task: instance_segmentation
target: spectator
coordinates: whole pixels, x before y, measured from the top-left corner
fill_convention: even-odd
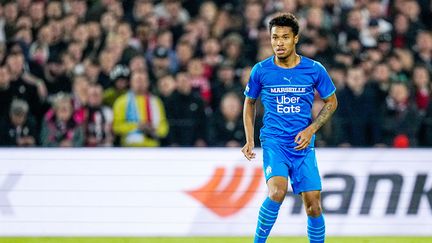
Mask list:
[[[431,73],[432,71],[432,32],[422,31],[417,34],[415,46],[415,59],[417,62],[426,66]]]
[[[214,146],[225,147],[240,147],[245,139],[245,135],[241,116],[242,114],[242,107],[241,100],[237,94],[233,92],[227,92],[222,98],[220,105],[220,112],[215,112],[210,120],[209,139],[210,145]]]
[[[233,66],[227,62],[223,62],[219,67],[217,71],[216,80],[213,81],[212,94],[212,99],[211,106],[214,112],[221,107],[220,104],[223,96],[229,92],[233,92],[239,95],[242,95],[244,89],[235,76],[235,71]]]
[[[45,2],[43,1],[32,1],[31,5],[30,6],[30,10],[29,15],[32,21],[32,26],[34,33],[37,33],[39,29],[40,28],[41,28],[44,23],[45,17]]]
[[[124,11],[122,3],[122,1],[114,0],[103,0],[105,1],[104,5],[105,3],[108,12],[110,12],[114,13],[115,17],[118,19],[124,19]]]
[[[211,27],[211,31],[210,29],[211,36],[213,36],[219,39],[222,37],[230,30],[233,18],[233,17],[229,8],[227,7],[220,9],[220,10],[217,15],[213,25]]]
[[[162,2],[156,5],[154,10],[155,12],[161,27],[170,28],[168,27],[173,27],[178,25],[182,25],[188,22],[190,17],[188,12],[183,8],[182,9],[181,1],[179,0],[162,0]]]
[[[102,1],[97,1],[89,7],[87,14],[87,19],[94,20],[98,20],[100,19],[102,14],[108,10],[108,6],[118,1],[116,0],[100,0]]]
[[[412,80],[414,85],[414,93],[413,97],[415,98],[415,103],[417,107],[417,108],[421,114],[424,114],[430,102],[430,98],[431,92],[430,87],[431,83],[430,78],[430,74],[428,70],[425,66],[421,66],[419,65],[414,67],[412,76]]]
[[[89,82],[86,76],[80,75],[82,76],[75,76],[73,83],[72,97],[73,111],[73,115],[76,122],[81,123],[86,119],[85,116],[86,111],[85,111],[88,100],[88,92]]]
[[[159,97],[154,95],[149,92],[150,83],[147,73],[143,72],[136,72],[131,75],[131,87],[129,92],[119,97],[114,104],[114,120],[113,127],[116,134],[121,137],[121,142],[122,146],[134,146],[155,147],[160,145],[160,139],[164,138],[168,133],[168,125],[163,104]]]
[[[194,48],[189,42],[185,41],[181,41],[177,44],[176,49],[176,54],[177,62],[179,66],[179,70],[184,71],[186,71],[188,63],[190,62],[194,55]]]
[[[84,67],[83,73],[87,78],[89,81],[89,83],[94,84],[99,83],[99,79],[101,72],[101,71],[98,60],[96,59],[88,58],[84,61],[83,69]],[[72,68],[74,68],[77,64],[73,58],[70,54],[64,54],[63,59],[64,64],[65,62],[66,69],[72,70],[71,74],[72,73],[76,71],[67,67],[69,61],[71,65],[72,63]],[[109,86],[112,85],[111,82]]]
[[[212,92],[210,84],[210,82],[206,76],[205,73],[205,67],[201,59],[199,58],[193,58],[189,63],[187,68],[187,72],[190,79],[191,79],[191,83],[194,90],[198,92],[205,103],[206,106],[210,104],[212,97]]]
[[[243,49],[244,42],[242,38],[239,34],[233,33],[224,38],[223,43],[223,47],[224,53],[226,57],[226,61],[231,62],[233,66],[237,69],[237,68],[241,68],[247,65],[251,64],[252,63],[247,63],[247,60],[243,59],[242,53]]]
[[[201,19],[194,19],[188,23],[183,27],[184,31],[179,39],[184,40],[188,42],[192,45],[195,46],[199,46],[205,39],[209,38],[210,33],[210,29],[209,28],[206,24],[205,20]]]
[[[419,116],[415,107],[410,101],[409,90],[406,84],[402,83],[395,83],[391,85],[389,94],[386,101],[386,107],[384,113],[384,119],[382,124],[383,138],[386,145],[397,147],[412,147],[417,145],[417,134],[419,126]]]
[[[20,14],[28,14],[30,5],[31,4],[31,0],[17,0],[16,3],[17,1],[18,10]]]
[[[390,34],[388,33],[384,34],[382,34],[378,36],[377,43],[377,49],[379,50],[383,57],[387,57],[391,51],[392,49],[392,38]]]
[[[203,60],[205,64],[211,67],[214,67],[218,65],[223,62],[223,57],[221,54],[221,46],[217,38],[213,38],[211,37],[209,38],[203,42],[202,47],[203,56]]]
[[[18,10],[17,3],[13,1],[9,1],[4,4],[4,9],[3,11],[5,20],[4,29],[6,40],[10,40],[12,37],[16,29],[15,28],[15,24],[18,17]]]
[[[136,27],[141,23],[145,22],[148,15],[150,15],[154,10],[154,5],[153,1],[141,0],[136,0],[133,7],[132,14],[128,15],[127,18],[133,27]]]
[[[414,31],[410,21],[408,17],[402,14],[397,14],[395,17],[395,27],[392,33],[393,45],[394,47],[399,48],[405,48],[411,46],[414,42],[413,37]]]
[[[157,93],[163,102],[166,107],[169,98],[176,89],[176,82],[173,76],[171,75],[167,75],[165,76],[164,76],[157,81]]]
[[[306,22],[306,26],[304,36],[310,39],[314,39],[319,36],[318,35],[318,31],[322,30],[323,31],[327,32],[326,31],[330,30],[329,26],[330,22],[330,18],[327,14],[322,8],[317,6],[314,6],[307,9],[305,18]]]
[[[343,26],[343,31],[339,34],[340,41],[345,42],[346,45],[350,44],[348,43],[350,39],[359,39],[359,35],[366,24],[366,21],[359,8],[353,8],[348,11],[346,23],[343,23],[342,28]]]
[[[360,34],[361,41],[364,47],[375,47],[377,44],[377,40],[379,35],[385,33],[390,32],[392,28],[381,16],[373,16],[376,15],[374,12],[378,12],[380,10],[374,10],[377,8],[379,9],[381,7],[379,2],[377,1],[371,1],[368,5],[368,9],[371,14],[368,19],[368,25],[362,29],[362,31]]]
[[[130,71],[128,68],[123,65],[118,65],[111,71],[110,76],[111,83],[113,83],[112,87],[109,88],[104,91],[103,98],[103,103],[108,106],[113,108],[113,105],[116,99],[123,95],[127,93],[129,87],[129,83]]]
[[[132,30],[130,26],[127,22],[120,22],[117,26],[116,30],[116,34],[118,35],[123,47],[123,51],[121,56],[120,63],[128,64],[132,58],[138,54],[139,45],[138,40],[134,39]]]
[[[10,85],[10,74],[8,68],[4,66],[0,66],[0,105],[1,103],[0,110],[0,120],[9,116],[10,105],[12,102],[14,95]]]
[[[420,29],[424,29],[424,24],[421,22],[420,17],[421,17],[420,12],[420,6],[417,0],[407,0],[405,1],[401,1],[401,4],[402,8],[400,8],[400,12],[409,18],[409,20],[413,25],[415,34]]]
[[[98,79],[98,83],[102,85],[105,89],[109,88],[111,85],[110,74],[118,62],[118,58],[121,58],[118,56],[115,55],[117,54],[112,53],[107,50],[103,50],[99,56],[99,60],[100,66],[101,67]]]
[[[172,74],[171,65],[171,60],[169,55],[169,51],[170,50],[165,47],[159,46],[154,49],[152,58],[150,61],[150,74],[151,80],[155,85],[156,80],[168,74]]]
[[[375,102],[374,92],[366,84],[367,79],[363,70],[358,67],[348,68],[347,77],[347,86],[338,93],[339,106],[335,116],[335,122],[338,122],[336,134],[337,134],[336,141],[337,145],[345,147],[354,146],[374,146],[381,142],[380,123],[378,119],[379,114]]]
[[[407,63],[411,63],[411,60],[406,60],[406,58],[410,58],[411,57],[407,57],[406,52],[401,49],[394,49],[387,58],[389,66],[391,70],[392,74],[392,80],[398,82],[403,82],[407,83],[408,81],[409,74],[407,71],[406,65]]]
[[[32,104],[29,109],[31,114],[38,119],[41,117],[41,100],[45,98],[46,92],[46,88],[42,80],[35,78],[31,75],[25,72],[24,68],[25,62],[23,54],[19,52],[9,54],[7,58],[6,63],[10,74],[11,80],[10,85],[13,96],[17,98],[25,100],[28,104]]]
[[[22,147],[35,146],[37,142],[37,132],[36,125],[33,119],[28,114],[29,109],[29,105],[25,101],[16,99],[12,103],[10,108],[9,117],[2,120],[0,118],[0,125],[2,129],[0,131],[0,146],[15,146]]]
[[[367,3],[367,11],[369,15],[369,24],[371,20],[376,20],[378,25],[378,29],[379,33],[387,33],[392,30],[392,25],[386,20],[388,16],[387,17],[387,12],[385,6],[386,5],[382,3],[378,0],[372,0]]]
[[[88,99],[86,113],[86,120],[84,121],[85,127],[85,146],[89,147],[102,146],[112,146],[113,142],[112,126],[113,116],[111,108],[106,106],[102,105],[103,97],[103,89],[99,84],[94,84],[89,86],[88,91]]]
[[[50,26],[46,25],[39,30],[36,41],[31,44],[29,48],[29,52],[30,58],[35,64],[40,65],[44,65],[47,61],[50,56],[50,52],[49,47],[51,44],[53,37],[52,39],[52,34]]]
[[[170,146],[195,146],[199,147],[207,145],[206,138],[206,128],[207,124],[206,117],[204,110],[205,107],[202,98],[197,94],[193,92],[192,81],[188,74],[188,73],[181,72],[176,75],[176,86],[177,88],[167,100],[167,113],[170,126],[169,140]]]
[[[385,62],[381,62],[381,63],[376,64],[373,70],[370,78],[369,85],[375,90],[376,94],[377,101],[375,102],[379,105],[380,104],[384,104],[389,92],[391,84],[391,76],[392,74],[389,65]]]
[[[317,35],[314,39],[314,43],[312,44],[316,47],[315,60],[316,60],[320,62],[325,66],[330,66],[334,63],[333,62],[332,60],[335,53],[335,51],[332,45],[333,41],[331,40],[332,36],[333,35],[329,32],[322,29],[318,30]]]
[[[256,51],[258,48],[258,44],[259,30],[262,26],[263,13],[263,9],[261,3],[257,1],[246,2],[245,11],[245,18],[244,25],[242,29],[243,31],[242,35],[245,36],[245,40],[244,55],[246,59],[255,60],[257,52]]]
[[[42,125],[41,138],[41,142],[43,146],[52,147],[79,147],[84,145],[84,134],[82,125],[74,118],[73,113],[72,99],[69,95],[62,93],[58,93],[53,100],[53,107],[45,114],[44,119]]]
[[[101,17],[101,21],[100,21],[102,29],[105,34],[108,34],[114,32],[116,27],[118,24],[118,19],[115,15],[115,14],[109,11],[106,11]]]
[[[155,28],[155,24],[146,21],[141,23],[136,27],[135,32],[135,36],[137,39],[139,46],[139,51],[144,52],[149,49],[154,47],[155,43],[154,42],[156,34],[157,29],[157,25]]]
[[[47,3],[46,12],[46,17],[50,19],[60,19],[63,15],[63,13],[62,2],[58,0],[52,0]]]
[[[218,8],[214,1],[208,0],[206,0],[201,3],[199,10],[199,17],[205,20],[209,26],[212,26],[214,23],[218,13]]]
[[[105,38],[104,34],[102,31],[101,23],[94,21],[87,23],[88,37],[88,42],[87,44],[88,48],[87,53],[87,57],[92,59],[96,59],[99,52],[102,50]]]
[[[71,55],[76,62],[81,63],[81,62],[83,59],[83,52],[84,50],[82,45],[81,45],[77,42],[71,42],[67,47],[67,48],[66,52]]]
[[[78,17],[72,14],[68,14],[61,20],[64,33],[64,37],[63,40],[67,42],[69,42],[72,38],[72,33],[76,26],[78,22]]]
[[[246,67],[242,69],[242,71],[240,75],[240,82],[242,86],[243,89],[245,89],[245,87],[246,87],[249,80],[250,74],[252,70],[252,67],[250,66],[246,66]]]
[[[343,64],[337,63],[337,64],[331,67],[328,71],[334,84],[335,85],[337,90],[341,90],[345,87],[346,79],[346,68]]]
[[[69,1],[67,4],[70,6],[67,6],[72,14],[76,16],[80,21],[84,21],[85,19],[88,8],[87,1],[83,0],[75,0],[73,1]]]
[[[81,24],[79,23],[72,32],[72,40],[70,41],[77,43],[82,48],[83,52],[83,57],[85,57],[88,53],[90,50],[90,46],[88,46],[89,34],[89,32],[86,24]]]
[[[146,61],[144,57],[140,55],[137,55],[131,59],[129,63],[129,68],[130,72],[146,72],[148,71],[148,67],[146,63]]]
[[[50,57],[45,65],[43,65],[42,74],[39,78],[45,81],[45,84],[47,88],[48,95],[53,95],[60,92],[70,93],[72,90],[71,80],[66,74],[66,70],[65,65],[60,56],[55,57]]]

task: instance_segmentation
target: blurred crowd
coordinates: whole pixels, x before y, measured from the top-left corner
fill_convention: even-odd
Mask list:
[[[272,55],[267,24],[270,18],[279,12],[292,12],[299,18],[302,30],[297,52],[321,62],[327,69],[337,87],[339,107],[332,120],[318,132],[316,146],[369,147],[409,147],[432,146],[432,103],[431,99],[432,45],[432,0],[426,0],[209,0],[49,0],[2,0],[0,7],[0,146],[94,147],[99,146],[215,146],[238,147],[244,143],[245,136],[242,123],[243,90],[248,80],[251,68],[255,63]],[[260,105],[257,111],[256,146],[264,110]],[[315,117],[323,104],[317,96],[312,109]]]

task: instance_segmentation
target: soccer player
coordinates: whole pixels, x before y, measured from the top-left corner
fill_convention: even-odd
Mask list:
[[[308,217],[307,233],[310,243],[319,243],[325,241],[325,225],[320,202],[321,182],[315,156],[314,143],[315,134],[331,116],[337,107],[337,100],[335,94],[336,89],[324,67],[320,63],[296,53],[296,45],[299,39],[299,26],[298,21],[294,15],[288,13],[275,16],[269,23],[272,47],[275,55],[258,63],[253,67],[248,84],[245,90],[244,112],[243,117],[246,136],[246,143],[242,149],[245,156],[248,160],[255,158],[254,147],[254,132],[255,105],[256,99],[260,96],[265,109],[263,125],[260,136],[263,152],[263,167],[268,188],[268,196],[260,208],[254,242],[266,242],[269,233],[276,220],[278,212],[287,192],[288,176],[294,193],[301,195]],[[325,104],[316,119],[312,121],[311,110],[316,89]]]

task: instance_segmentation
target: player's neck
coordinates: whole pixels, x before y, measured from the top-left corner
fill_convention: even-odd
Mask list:
[[[279,59],[276,55],[275,58],[275,64],[281,67],[286,68],[292,68],[296,66],[300,63],[301,59],[301,58],[298,54],[294,52],[293,54],[284,59]]]

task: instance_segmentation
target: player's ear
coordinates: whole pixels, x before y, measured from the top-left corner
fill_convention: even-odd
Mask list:
[[[299,35],[298,34],[294,37],[294,41],[296,45],[297,44],[299,39]]]

